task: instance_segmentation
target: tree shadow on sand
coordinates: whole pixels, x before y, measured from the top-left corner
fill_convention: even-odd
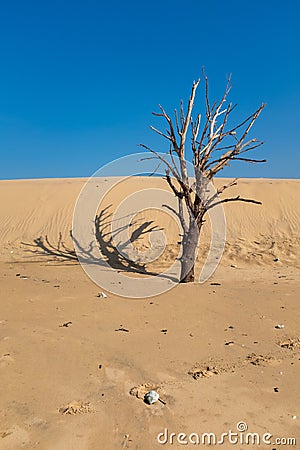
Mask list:
[[[160,275],[160,273],[147,270],[146,263],[134,261],[127,258],[123,252],[129,244],[134,244],[145,235],[163,229],[153,225],[155,221],[146,221],[136,220],[130,223],[129,227],[134,228],[128,240],[118,244],[118,249],[115,244],[116,238],[129,226],[127,225],[117,228],[112,231],[111,227],[113,214],[109,211],[113,205],[109,205],[97,214],[94,221],[94,226],[95,240],[90,243],[88,248],[83,248],[70,230],[70,236],[80,252],[80,261],[84,264],[94,264],[100,266],[107,267],[107,263],[113,269],[119,272],[128,272],[154,276]],[[47,235],[34,239],[33,244],[22,242],[27,248],[25,251],[33,255],[45,257],[52,257],[55,262],[79,262],[76,252],[64,242],[62,234],[60,231],[58,241],[54,245],[50,240]],[[95,242],[98,247],[102,255],[102,259],[96,258],[94,252]],[[165,275],[163,277],[176,281],[175,277]]]

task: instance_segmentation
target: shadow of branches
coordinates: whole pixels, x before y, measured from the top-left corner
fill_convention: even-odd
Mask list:
[[[122,251],[130,244],[134,244],[145,235],[155,231],[159,231],[163,229],[156,226],[153,221],[146,221],[136,220],[130,223],[129,227],[134,229],[126,242],[119,243],[117,248],[115,244],[116,238],[129,226],[127,225],[117,228],[113,232],[111,228],[112,220],[111,204],[100,211],[96,216],[94,221],[95,241],[102,255],[103,259],[95,257],[93,250],[94,242],[91,242],[88,249],[83,248],[70,231],[70,236],[80,251],[80,260],[85,264],[96,264],[105,267],[107,262],[110,267],[118,271],[130,272],[154,276],[160,274],[156,272],[148,271],[146,267],[146,263],[133,261],[127,258]],[[74,249],[67,245],[63,239],[62,233],[60,231],[57,243],[52,243],[47,235],[34,239],[33,244],[23,242],[22,244],[29,248],[25,251],[35,255],[46,257],[51,257],[57,262],[64,262],[68,261],[78,263],[78,258]],[[167,278],[174,279],[168,276]]]

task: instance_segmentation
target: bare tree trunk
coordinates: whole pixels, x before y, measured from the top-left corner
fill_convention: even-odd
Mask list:
[[[181,269],[180,283],[184,283],[193,282],[195,273],[195,264],[197,253],[197,249],[200,231],[196,225],[191,224],[188,230],[184,235],[182,243]]]

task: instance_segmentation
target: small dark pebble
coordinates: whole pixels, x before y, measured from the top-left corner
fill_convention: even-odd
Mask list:
[[[161,329],[161,332],[165,334],[166,334],[168,330],[166,329]]]
[[[211,283],[210,284],[210,285],[215,286],[219,286],[222,284],[217,282],[213,282]]]
[[[102,364],[99,364],[98,367],[98,369],[101,369],[102,368]]]
[[[22,274],[18,273],[17,272],[16,277],[18,277]]]
[[[129,332],[129,330],[125,328],[121,327],[123,328],[115,329],[115,331]]]
[[[274,392],[277,392],[275,393],[279,392],[279,388],[275,387],[274,390]]]
[[[227,327],[230,329],[234,329],[234,326],[229,325],[231,326]]]
[[[151,305],[154,303],[152,302],[148,303]]]
[[[231,345],[235,344],[234,343],[234,341],[230,341],[225,343],[226,346]]]

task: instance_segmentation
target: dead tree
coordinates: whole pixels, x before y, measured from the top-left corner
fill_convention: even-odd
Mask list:
[[[207,183],[212,180],[218,173],[232,161],[242,161],[250,163],[266,162],[266,160],[250,158],[244,155],[264,144],[255,138],[248,138],[249,133],[266,104],[263,104],[253,113],[236,125],[229,126],[229,119],[237,104],[227,103],[227,99],[232,86],[230,77],[228,78],[225,90],[221,100],[212,104],[209,99],[209,85],[207,77],[203,70],[203,75],[205,86],[205,116],[203,121],[199,113],[194,121],[192,115],[196,93],[200,79],[193,83],[186,113],[182,101],[180,103],[180,111],[174,110],[174,120],[167,113],[161,105],[159,105],[160,113],[151,113],[155,116],[164,118],[167,123],[167,130],[163,132],[151,126],[150,128],[169,142],[169,149],[165,158],[159,153],[144,144],[139,145],[149,151],[164,164],[166,179],[173,192],[178,199],[180,220],[183,232],[180,282],[194,282],[194,270],[197,246],[205,215],[211,208],[224,203],[237,201],[262,204],[258,201],[238,196],[220,199],[219,195],[229,188],[237,184],[237,178],[218,188],[214,194],[209,197],[205,194]],[[189,177],[186,164],[186,155],[188,147],[192,150],[194,174],[194,180]],[[188,220],[184,217],[183,210],[184,204],[188,212]]]

